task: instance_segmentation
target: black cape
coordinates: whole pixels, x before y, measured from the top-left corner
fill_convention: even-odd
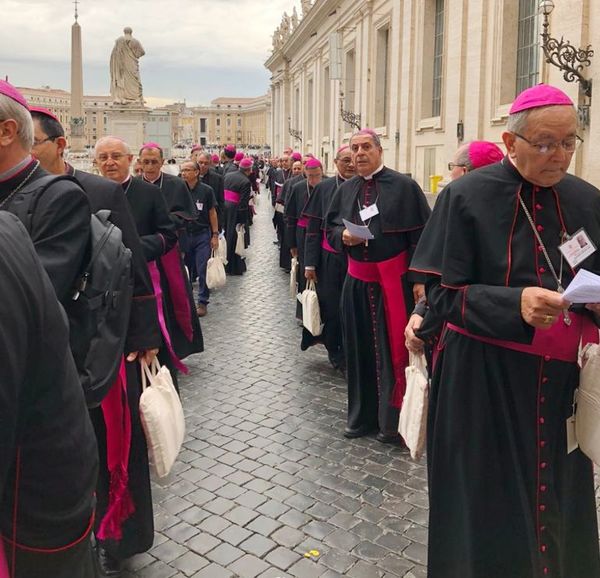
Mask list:
[[[83,536],[90,523],[93,510],[98,461],[95,437],[88,415],[84,396],[70,351],[67,319],[24,227],[15,216],[3,211],[0,216],[0,283],[2,290],[0,305],[0,346],[4,368],[0,374],[0,532],[5,539],[15,539],[19,544],[35,548],[64,548]],[[18,546],[16,577],[43,576],[44,560],[52,564],[53,557],[49,552],[21,550]],[[23,567],[34,566],[38,565],[35,574],[23,573]],[[12,547],[6,543],[6,556],[10,563],[12,559]],[[15,491],[18,487],[18,509],[14,520]],[[83,576],[75,571],[60,576]],[[19,460],[18,473],[16,466],[17,455]]]
[[[578,384],[578,364],[549,359],[488,344],[449,330],[440,340],[440,352],[431,384],[428,432],[428,457],[430,504],[429,537],[429,577],[459,576],[467,578],[541,578],[546,575],[564,578],[600,577],[600,565],[592,464],[578,449],[567,455],[565,421],[572,411],[573,393]],[[430,308],[436,316],[468,329],[472,334],[530,344],[535,330],[522,320],[520,306],[522,287],[539,286],[556,290],[556,283],[549,271],[529,223],[517,200],[518,191],[528,207],[557,272],[560,268],[559,245],[563,223],[568,234],[583,227],[596,244],[600,243],[600,198],[598,190],[574,176],[566,175],[554,189],[537,187],[524,180],[506,157],[503,162],[476,170],[444,188],[416,252],[411,266],[428,274],[427,293]],[[599,274],[600,255],[597,251],[580,266]],[[563,283],[567,285],[574,273],[563,264]]]
[[[373,262],[387,260],[405,252],[411,257],[430,212],[425,196],[415,181],[385,167],[368,182],[358,175],[344,182],[334,194],[325,217],[325,229],[330,245],[355,260]],[[397,434],[398,410],[391,404],[395,379],[389,345],[382,291],[379,283],[368,283],[347,275],[343,286],[341,300],[342,329],[346,356],[348,389],[348,429],[369,431],[378,428],[385,435]],[[376,203],[380,213],[370,220],[369,227],[375,238],[368,243],[348,248],[342,244],[343,219],[359,224],[363,224],[359,216],[359,207]],[[403,297],[408,316],[414,305],[411,283],[422,282],[424,275],[408,274],[402,277]]]
[[[235,171],[231,170],[225,173],[224,182],[224,189],[232,191],[240,195],[240,202],[236,204],[225,200],[225,235],[227,243],[227,261],[226,270],[227,274],[240,275],[246,271],[246,265],[245,260],[235,253],[235,249],[237,238],[236,226],[241,224],[248,228],[248,207],[251,191],[251,185],[247,176],[239,170]]]

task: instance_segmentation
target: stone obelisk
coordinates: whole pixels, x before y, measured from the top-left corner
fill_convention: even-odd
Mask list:
[[[71,107],[70,111],[71,119],[70,124],[71,132],[69,142],[71,152],[83,152],[85,149],[85,119],[83,99],[82,45],[81,40],[81,28],[78,22],[78,12],[77,10],[78,0],[75,1],[75,21],[72,26],[71,45]]]

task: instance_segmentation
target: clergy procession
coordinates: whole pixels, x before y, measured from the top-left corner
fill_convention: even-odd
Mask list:
[[[249,536],[252,517],[240,523],[238,542],[226,542],[224,529],[251,504],[239,502],[234,516],[221,504],[230,496],[201,482],[214,477],[215,460],[195,477],[181,475],[192,449],[207,447],[206,440],[184,430],[205,420],[187,403],[203,394],[215,353],[236,333],[210,301],[250,294],[261,256],[271,261],[284,284],[272,300],[289,312],[276,321],[297,335],[293,359],[271,359],[273,381],[285,364],[312,363],[326,355],[330,380],[344,382],[345,392],[333,389],[341,423],[331,443],[343,461],[367,455],[402,458],[407,473],[422,465],[428,496],[426,571],[391,570],[385,575],[439,578],[600,578],[600,558],[593,462],[600,456],[598,345],[600,252],[600,190],[568,171],[579,142],[577,111],[571,98],[556,86],[540,83],[522,91],[511,104],[501,146],[481,139],[461,144],[448,164],[449,180],[432,203],[415,179],[392,168],[376,129],[359,128],[335,150],[332,173],[327,173],[328,162],[307,150],[287,148],[270,155],[250,154],[229,143],[217,155],[200,143],[173,170],[160,143],[148,140],[139,147],[120,134],[98,137],[93,150],[95,175],[69,163],[67,132],[56,111],[30,103],[9,81],[0,81],[0,262],[3,296],[0,302],[0,342],[5,353],[0,394],[0,578],[84,578],[132,576],[140,554],[156,552],[157,497],[167,488],[185,489],[178,499],[207,496],[185,520],[191,536],[207,518],[227,520],[216,540],[204,529],[195,537],[198,568],[147,576],[375,576],[358,549],[344,570],[321,565],[319,551],[297,541],[288,546],[308,551],[295,566],[274,563],[275,526],[260,538],[274,547],[247,551],[247,562],[226,573],[227,555]],[[331,504],[306,510],[290,534],[306,524],[336,525]],[[249,433],[221,470],[265,453]],[[257,506],[274,497],[249,467],[235,483],[250,487]],[[312,455],[285,470],[289,487],[318,481],[307,474]],[[226,405],[243,410],[242,389],[212,408],[227,426]],[[248,310],[235,323],[254,328],[259,343],[261,317]],[[368,478],[376,491],[375,472],[357,469],[345,484]],[[267,247],[255,243],[265,214],[271,238]],[[228,333],[221,343],[206,338],[205,325]],[[591,276],[583,296],[574,289],[581,273]],[[120,101],[142,102],[140,93],[119,92]],[[356,505],[357,516],[381,503],[365,501]],[[402,516],[400,498],[388,514],[396,521]],[[242,367],[234,355],[228,359],[229,372]],[[126,29],[119,50],[131,40],[131,29]],[[285,407],[285,397],[264,401]],[[251,371],[267,358],[258,354]]]

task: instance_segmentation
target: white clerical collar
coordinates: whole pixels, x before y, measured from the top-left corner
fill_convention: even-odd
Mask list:
[[[18,174],[22,170],[32,162],[33,158],[30,154],[28,156],[16,165],[4,172],[0,174],[0,182],[6,181]]]
[[[384,166],[383,162],[376,171],[367,176],[364,176],[363,179],[369,181],[367,180],[372,180],[374,176],[383,170]]]

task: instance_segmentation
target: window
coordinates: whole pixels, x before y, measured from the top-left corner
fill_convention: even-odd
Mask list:
[[[441,96],[442,90],[443,68],[444,38],[444,0],[436,0],[435,15],[434,57],[433,68],[432,101],[432,116],[440,116],[441,110]]]
[[[314,83],[312,78],[309,78],[307,85],[307,92],[305,100],[307,110],[306,113],[306,139],[313,139],[313,109],[314,95],[313,93]]]
[[[329,136],[330,129],[331,109],[331,81],[329,77],[329,65],[323,70],[323,91],[322,108],[323,112],[322,123],[322,132],[323,136]]]
[[[518,29],[517,54],[516,94],[538,83],[539,73],[539,55],[538,6],[539,2],[536,0],[519,0]]]
[[[238,117],[237,120],[237,126],[239,129],[242,125],[242,121],[241,117]]]
[[[219,127],[221,126],[221,122],[220,118],[216,118],[216,126]]]
[[[299,130],[301,125],[300,118],[300,90],[298,86],[296,86],[295,91],[295,96],[294,109],[295,111],[293,120],[294,128]]]
[[[202,133],[206,133],[207,129],[207,119],[205,118],[201,118],[200,121],[200,132]]]
[[[356,112],[355,107],[356,81],[355,75],[356,65],[356,54],[354,48],[346,53],[345,70],[344,95],[344,109],[351,112]],[[352,130],[351,124],[345,123],[345,131],[348,132]]]
[[[389,60],[389,38],[390,28],[387,26],[377,31],[377,54],[375,84],[375,126],[380,127],[386,126],[388,118]]]

